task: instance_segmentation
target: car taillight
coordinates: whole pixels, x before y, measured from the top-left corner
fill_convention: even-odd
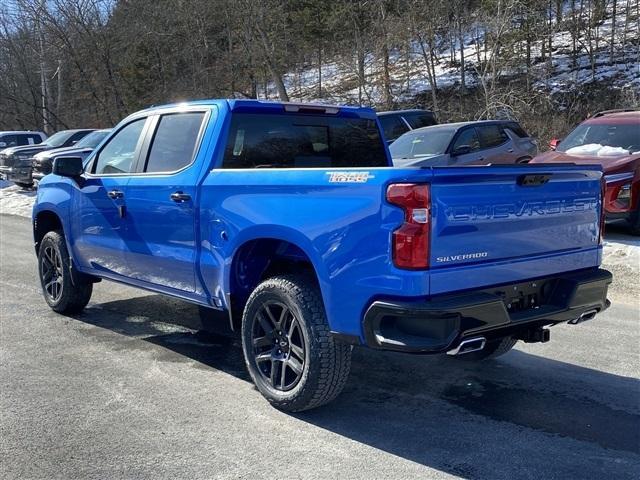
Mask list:
[[[405,217],[404,222],[392,235],[392,254],[395,267],[406,269],[425,269],[429,267],[430,230],[431,225],[430,198],[430,189],[428,184],[390,184],[387,190],[387,199],[389,203],[401,207],[404,211]]]
[[[601,178],[601,206],[600,215],[599,234],[598,243],[602,245],[605,231],[605,214],[606,192],[606,185],[607,187],[605,176],[604,178],[604,174]]]

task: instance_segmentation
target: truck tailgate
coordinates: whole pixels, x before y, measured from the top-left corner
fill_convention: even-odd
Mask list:
[[[597,265],[599,260],[599,221],[601,208],[600,189],[601,172],[598,167],[543,165],[525,165],[521,166],[495,166],[471,168],[434,168],[431,182],[432,228],[430,257],[432,294],[452,289],[452,280],[457,284],[456,291],[514,277],[507,272],[517,270],[517,278],[535,278],[537,267],[543,267],[540,272],[548,273],[550,265],[544,262],[558,263],[558,271],[568,271]]]

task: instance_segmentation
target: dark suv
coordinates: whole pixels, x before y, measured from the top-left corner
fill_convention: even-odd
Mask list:
[[[414,109],[404,110],[380,112],[377,115],[381,124],[387,143],[391,143],[403,134],[411,130],[438,124],[436,118],[433,112],[428,110]]]
[[[32,145],[18,146],[4,149],[0,154],[0,175],[10,181],[13,181],[16,185],[27,188],[33,185],[32,172],[32,168],[33,156],[37,153],[47,150],[75,145],[79,141],[88,134],[94,131],[94,129],[75,129],[62,131],[56,133],[41,143]]]
[[[487,120],[485,121],[464,122],[438,125],[418,129],[407,132],[390,145],[391,155],[395,166],[449,166],[528,163],[537,153],[537,144],[516,121]]]

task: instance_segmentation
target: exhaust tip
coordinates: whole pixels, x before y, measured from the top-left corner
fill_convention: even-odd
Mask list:
[[[470,339],[464,340],[455,348],[451,350],[447,351],[447,355],[455,356],[474,352],[481,350],[485,347],[486,343],[486,338],[482,337],[476,337]]]
[[[592,319],[595,317],[599,310],[597,309],[593,309],[582,313],[578,318],[569,321],[568,323],[573,325],[587,321]]]

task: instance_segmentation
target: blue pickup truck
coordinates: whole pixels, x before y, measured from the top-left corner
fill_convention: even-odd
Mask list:
[[[478,360],[504,354],[518,341],[547,342],[550,325],[587,321],[608,307],[607,290],[612,274],[599,268],[602,255],[602,175],[599,167],[564,165],[394,168],[373,109],[238,100],[210,100],[156,107],[135,113],[122,121],[85,161],[72,157],[56,158],[52,173],[41,180],[33,213],[33,229],[42,289],[49,307],[60,313],[80,312],[90,300],[93,283],[105,278],[199,304],[204,328],[239,334],[247,367],[259,391],[276,407],[290,412],[322,406],[337,396],[348,378],[353,345],[418,354],[449,354],[454,358]]]

